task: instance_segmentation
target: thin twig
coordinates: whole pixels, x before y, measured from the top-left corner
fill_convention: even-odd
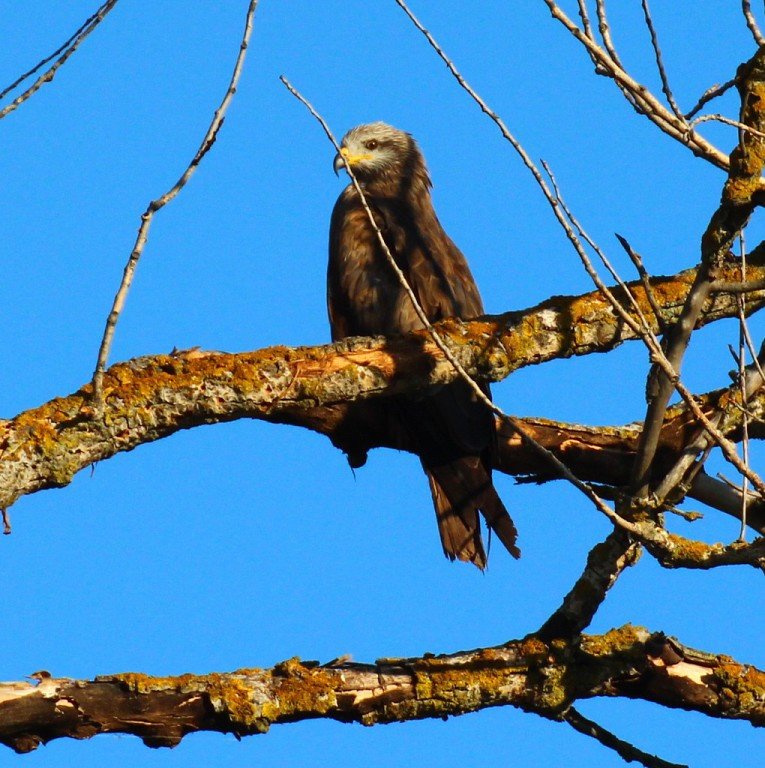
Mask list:
[[[639,320],[639,336],[653,336],[653,332],[639,304],[630,289],[612,265],[605,253],[595,241],[590,237],[562,197],[555,176],[546,162],[542,160],[542,164],[550,179],[556,201],[581,238],[588,244],[598,257],[629,300]],[[612,292],[602,282],[601,292],[613,303],[617,301]],[[583,266],[594,280],[597,274],[589,261],[585,261]],[[611,299],[606,293],[610,293]]]
[[[612,40],[605,7],[605,0],[596,0],[596,9],[599,25],[599,29],[603,42],[605,48],[614,63],[618,66],[623,69],[623,67]]]
[[[582,715],[574,707],[570,707],[563,716],[563,720],[580,733],[594,738],[604,746],[614,751],[626,762],[638,762],[647,768],[688,768],[687,765],[668,762],[656,756],[648,754],[629,743],[619,738],[598,724]]]
[[[742,409],[742,457],[745,464],[749,466],[749,434],[748,403],[746,382],[747,378],[746,364],[747,327],[745,310],[746,294],[739,294],[737,298],[739,321],[739,351],[738,370],[740,393]],[[741,502],[741,526],[738,539],[742,542],[746,541],[748,489],[748,479],[745,475],[742,479]],[[742,282],[746,282],[746,271],[747,265],[745,239],[743,232],[739,236]]]
[[[763,349],[758,353],[755,348],[748,327],[748,323],[744,322],[742,328],[747,348],[753,360],[753,364],[754,368],[758,373],[762,380],[765,381],[765,371],[763,371],[761,360],[763,357]],[[751,396],[752,392],[750,390],[749,395]]]
[[[642,0],[642,6],[644,17],[650,36],[656,62],[662,85],[662,90],[672,110],[679,119],[685,119],[673,95],[663,61],[663,59],[657,35],[648,4],[648,0]]]
[[[594,40],[594,35],[591,24],[586,0],[578,0],[578,4],[579,14],[582,22],[584,34],[591,39]]]
[[[16,80],[0,92],[0,100],[2,99],[24,81],[61,53],[87,28],[110,3],[107,2],[84,22],[62,45],[32,68],[18,77]]]
[[[691,110],[684,115],[685,120],[689,120],[695,116],[708,102],[722,95],[738,82],[738,78],[736,77],[720,85],[716,83],[705,91]]]
[[[660,334],[666,333],[666,325],[658,302],[656,299],[650,280],[650,276],[645,268],[641,255],[635,251],[627,240],[618,233],[614,233],[616,238],[626,252],[635,267],[643,286],[646,297],[653,312]]]
[[[631,77],[609,53],[586,35],[566,14],[554,0],[543,0],[553,16],[585,49],[599,71],[603,72],[614,81],[629,102],[639,113],[644,115],[665,133],[687,147],[696,155],[727,171],[730,163],[728,156],[699,134],[689,129],[685,120],[678,117],[653,95],[650,90]]]
[[[754,40],[759,47],[765,44],[765,38],[760,30],[756,20],[752,12],[751,7],[750,0],[742,0],[742,11],[746,21],[747,26],[752,34]]]
[[[718,113],[714,113],[697,117],[688,125],[692,128],[701,123],[711,121],[717,121],[736,128],[740,131],[744,131],[760,138],[765,138],[765,133],[757,130],[739,121],[734,120]]]
[[[52,81],[57,71],[77,49],[82,42],[100,23],[116,4],[118,0],[107,0],[69,39],[52,54],[20,77],[0,93],[0,100],[25,80],[63,51],[60,57],[25,91],[0,111],[0,120],[19,107],[22,103],[28,99],[46,83]]]
[[[250,0],[246,16],[244,31],[230,82],[225,94],[195,155],[180,177],[172,187],[160,197],[151,201],[141,217],[141,223],[135,243],[124,270],[122,279],[107,320],[99,351],[93,378],[93,401],[99,411],[103,400],[102,384],[104,372],[108,359],[117,322],[126,300],[138,262],[145,247],[154,214],[177,196],[189,180],[204,157],[214,144],[225,117],[226,112],[235,94],[242,70],[253,27],[253,19],[259,0]]]
[[[666,511],[684,519],[687,522],[692,523],[704,518],[704,514],[701,512],[693,510],[685,510],[673,505],[666,505]]]
[[[467,82],[453,63],[430,33],[414,15],[403,0],[395,0],[418,30],[425,36],[431,46],[447,67],[459,84],[478,105],[485,114],[496,124],[504,138],[509,142],[533,177],[550,206],[555,217],[586,267],[591,264],[584,248],[569,222],[554,191],[550,189],[541,172],[521,144],[509,130],[501,118]],[[632,318],[628,316],[624,320],[637,335],[641,334],[640,325]],[[598,278],[596,285],[603,292],[608,292],[608,288]],[[597,277],[591,274],[594,281]]]

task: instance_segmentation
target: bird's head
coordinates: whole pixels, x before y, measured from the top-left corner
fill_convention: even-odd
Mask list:
[[[419,149],[411,135],[382,122],[376,122],[357,126],[346,133],[341,142],[340,152],[334,159],[334,169],[337,174],[341,168],[348,167],[361,182],[373,182],[377,180],[400,178],[412,170],[413,165],[424,165]]]

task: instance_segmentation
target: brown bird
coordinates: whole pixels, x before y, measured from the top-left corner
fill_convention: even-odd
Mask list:
[[[464,256],[443,229],[435,213],[430,194],[431,181],[422,155],[412,136],[380,121],[351,129],[342,139],[341,149],[334,162],[335,172],[348,165],[360,184],[385,241],[431,323],[449,317],[472,319],[484,313],[481,298]],[[518,557],[515,527],[491,480],[490,455],[496,441],[494,416],[463,380],[458,380],[421,399],[398,397],[385,401],[391,432],[405,433],[417,452],[428,478],[445,555],[485,568],[487,560],[481,537],[479,511],[513,557]],[[350,183],[340,195],[332,213],[329,238],[328,309],[333,341],[350,336],[399,335],[424,327],[386,257],[354,186]],[[488,384],[481,389],[489,396]]]

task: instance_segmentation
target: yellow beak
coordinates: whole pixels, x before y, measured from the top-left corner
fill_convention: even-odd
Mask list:
[[[356,154],[351,153],[346,147],[342,147],[339,154],[334,159],[333,167],[336,174],[338,174],[340,169],[348,166],[352,167],[365,160],[372,159],[372,155],[368,153]]]

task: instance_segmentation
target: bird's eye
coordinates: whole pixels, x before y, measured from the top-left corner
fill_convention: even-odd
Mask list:
[[[365,143],[365,147],[369,150],[373,150],[377,148],[379,143],[376,139],[371,139]]]

